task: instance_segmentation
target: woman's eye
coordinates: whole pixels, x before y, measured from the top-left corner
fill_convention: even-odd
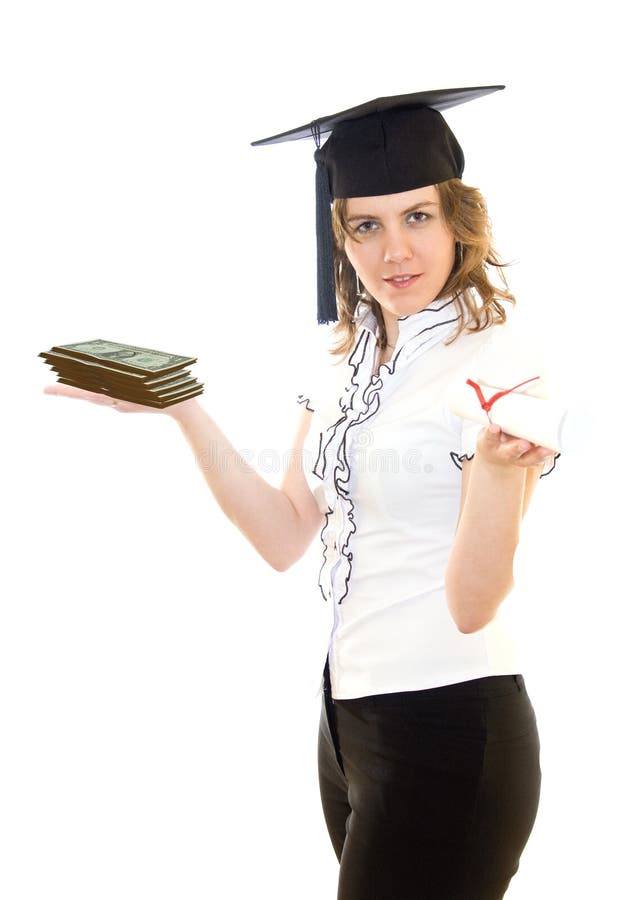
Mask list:
[[[409,214],[408,221],[421,223],[426,221],[431,217],[427,213],[420,211],[416,211]]]
[[[377,223],[371,220],[366,220],[354,228],[355,234],[361,235],[365,235],[370,233],[376,229]]]

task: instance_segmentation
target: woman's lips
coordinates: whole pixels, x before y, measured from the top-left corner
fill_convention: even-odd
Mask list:
[[[388,285],[400,290],[408,288],[413,284],[421,277],[421,274],[411,274],[391,276],[383,279]]]

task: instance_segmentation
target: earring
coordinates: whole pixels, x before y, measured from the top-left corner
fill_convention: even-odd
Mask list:
[[[460,267],[463,262],[464,256],[464,245],[460,242],[456,242],[456,255],[458,259],[458,263]]]
[[[365,290],[361,284],[358,274],[355,271],[356,283],[356,297],[361,300],[365,300],[367,297]]]

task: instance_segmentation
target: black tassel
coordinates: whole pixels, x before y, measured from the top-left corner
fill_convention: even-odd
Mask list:
[[[317,317],[319,325],[338,321],[335,287],[333,255],[333,238],[331,212],[332,197],[330,191],[328,173],[319,149],[315,152],[316,166],[316,224],[317,246]]]

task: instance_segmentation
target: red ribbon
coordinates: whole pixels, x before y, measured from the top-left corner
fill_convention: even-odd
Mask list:
[[[540,376],[535,376],[509,389],[497,392],[488,400],[486,400],[480,386],[475,382],[468,378],[466,383],[475,389],[482,409],[486,412],[490,424],[492,424],[492,419],[490,413],[493,404],[502,397],[531,382],[540,379]]]

